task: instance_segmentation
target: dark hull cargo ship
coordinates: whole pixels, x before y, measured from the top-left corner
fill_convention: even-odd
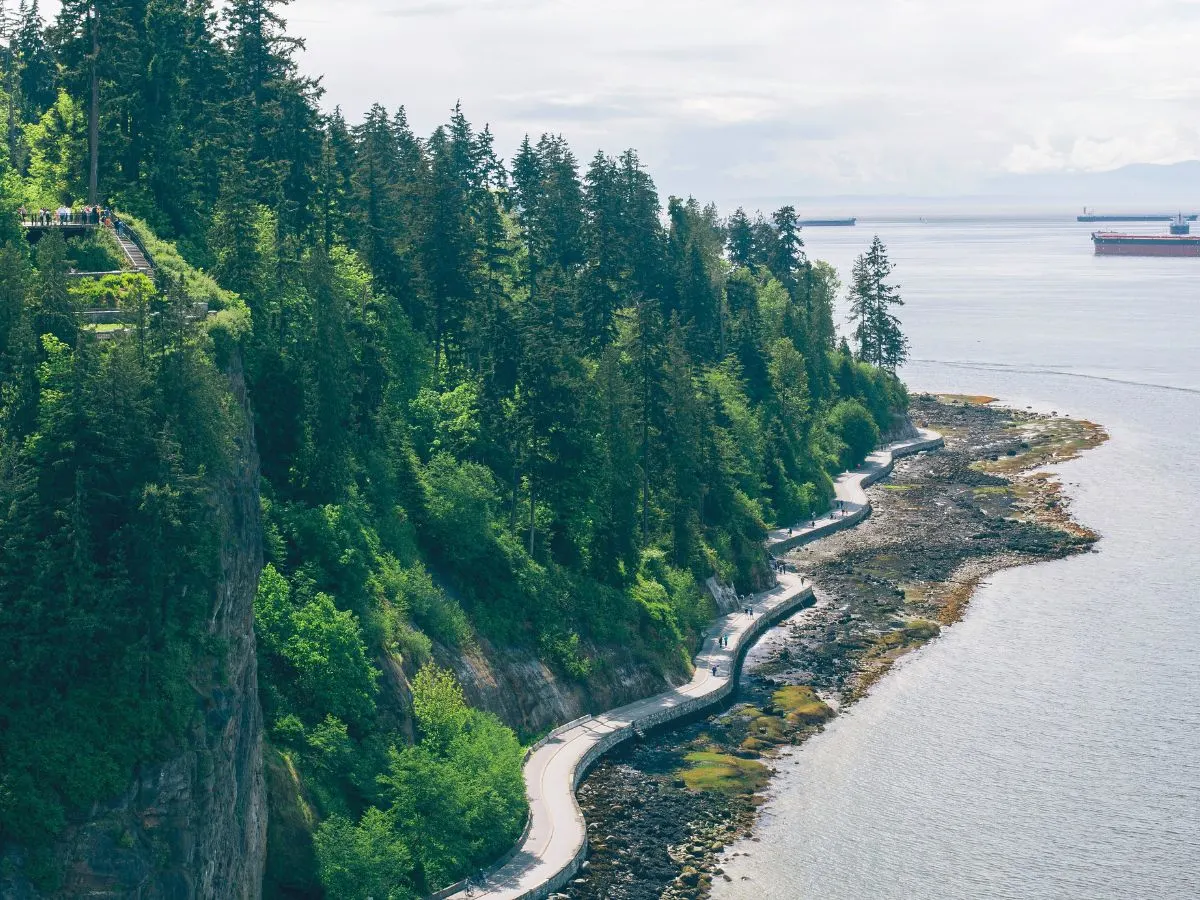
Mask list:
[[[1096,255],[1156,256],[1171,256],[1200,257],[1200,235],[1139,235],[1110,232],[1097,232],[1092,235]]]
[[[1172,221],[1175,217],[1170,215],[1099,215],[1090,213],[1077,216],[1077,221],[1083,223],[1144,223]],[[1188,221],[1197,221],[1198,214],[1190,214],[1185,217]]]
[[[856,225],[856,219],[855,217],[840,219],[810,219],[800,220],[799,224],[803,227],[852,227]]]

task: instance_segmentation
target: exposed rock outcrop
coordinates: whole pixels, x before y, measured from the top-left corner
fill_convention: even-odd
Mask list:
[[[631,653],[613,649],[597,650],[597,671],[584,682],[561,677],[532,651],[496,648],[485,644],[476,651],[447,657],[445,662],[453,667],[469,704],[492,712],[513,729],[524,735],[538,734],[585,714],[599,712],[654,694],[686,682],[691,675],[680,672],[672,674],[649,666]]]

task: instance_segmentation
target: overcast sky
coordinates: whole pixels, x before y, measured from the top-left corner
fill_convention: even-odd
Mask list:
[[[664,190],[715,198],[844,193],[949,193],[976,190],[987,177],[1007,172],[1108,169],[1135,162],[1171,162],[1200,157],[1200,0],[641,0],[296,0],[288,12],[293,29],[309,42],[304,66],[323,75],[328,100],[356,118],[372,102],[407,106],[413,126],[427,133],[460,97],[472,122],[489,122],[507,156],[525,132],[562,131],[585,159],[598,149],[638,148]]]
[[[972,192],[1000,173],[1105,170],[1136,162],[1165,163],[1200,157],[1200,0],[709,0],[296,0],[286,11],[292,30],[307,40],[304,69],[323,76],[328,106],[338,104],[354,120],[373,102],[406,106],[415,129],[428,134],[460,98],[472,123],[490,123],[507,158],[526,132],[561,131],[585,160],[599,147],[611,152],[636,146],[662,190],[720,200],[818,194],[939,194]]]

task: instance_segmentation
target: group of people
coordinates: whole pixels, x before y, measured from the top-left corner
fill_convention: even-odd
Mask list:
[[[109,225],[114,223],[115,218],[111,208],[97,204],[84,206],[78,211],[69,206],[63,205],[54,210],[44,207],[32,211],[22,205],[18,211],[22,222],[40,226],[65,225]]]

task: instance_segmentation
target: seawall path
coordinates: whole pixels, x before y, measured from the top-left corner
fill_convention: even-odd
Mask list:
[[[781,573],[775,587],[751,598],[752,615],[739,610],[718,618],[706,634],[690,683],[596,716],[587,716],[559,727],[532,748],[523,767],[530,812],[527,826],[513,853],[476,887],[461,883],[434,894],[434,900],[542,900],[564,886],[576,873],[587,852],[587,827],[574,792],[590,766],[608,750],[639,733],[718,705],[733,692],[744,653],[764,631],[813,599],[812,585],[796,573]],[[922,429],[916,438],[895,443],[871,454],[859,469],[842,474],[835,482],[836,507],[827,516],[768,534],[767,545],[772,551],[782,551],[854,525],[870,514],[870,505],[864,489],[889,474],[897,458],[940,447],[944,441],[938,433]],[[721,635],[727,637],[727,647],[720,647]]]

